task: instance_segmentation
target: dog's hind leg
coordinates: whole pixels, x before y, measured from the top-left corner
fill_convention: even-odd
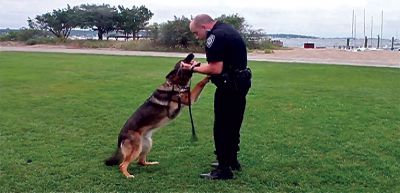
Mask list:
[[[128,136],[130,137],[121,142],[121,152],[123,156],[123,160],[121,164],[119,166],[121,172],[128,178],[133,178],[135,177],[128,172],[128,167],[130,163],[138,157],[142,149],[141,138],[140,134],[138,132],[134,132]]]
[[[152,133],[153,132],[149,131],[142,137],[142,150],[139,156],[138,164],[143,166],[152,165],[156,165],[160,163],[158,162],[147,162],[147,155],[150,151],[152,147]]]

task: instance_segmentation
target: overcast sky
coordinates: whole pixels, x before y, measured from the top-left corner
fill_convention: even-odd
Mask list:
[[[55,0],[0,0],[0,28],[16,28],[27,27],[27,17],[35,18],[33,17],[52,11],[53,9],[66,8],[68,4],[72,6],[79,5],[84,3],[95,4],[101,4],[105,3],[113,6],[122,5],[128,7],[144,5],[154,13],[151,23],[156,22],[161,23],[183,15],[187,17],[201,13],[208,13],[213,17],[217,17],[223,14],[232,14],[237,13],[246,19],[247,23],[255,29],[262,29],[267,33],[287,33],[309,35],[323,37],[351,37],[352,15],[353,10],[355,10],[357,21],[357,37],[362,37],[364,33],[364,8],[366,11],[366,35],[370,36],[371,32],[371,21],[373,16],[373,36],[375,37],[380,33],[381,19],[381,12],[384,11],[383,34],[384,38],[388,38],[393,37],[400,38],[400,0],[278,0],[274,1],[270,0],[204,0],[199,1],[177,0],[111,0],[107,1],[99,0],[71,0],[67,1]]]

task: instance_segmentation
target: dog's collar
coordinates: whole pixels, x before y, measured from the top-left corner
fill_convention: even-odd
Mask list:
[[[173,84],[169,81],[166,82],[158,87],[157,90],[158,91],[165,94],[169,95],[168,100],[169,101],[166,101],[158,99],[159,96],[154,94],[149,98],[150,101],[156,104],[158,104],[162,106],[168,106],[171,101],[174,101],[180,103],[180,96],[179,96],[181,93],[190,92],[190,87],[188,86],[181,86],[174,84]],[[175,100],[173,99],[174,97],[175,99]],[[177,97],[178,99],[175,98]]]
[[[160,86],[157,90],[164,91],[172,91],[180,93],[186,92],[190,89],[189,86],[182,86],[175,84],[171,83],[170,81],[166,81],[165,83]]]
[[[166,101],[160,100],[153,96],[151,96],[148,100],[152,102],[153,103],[163,106],[168,106],[169,102],[170,101]]]

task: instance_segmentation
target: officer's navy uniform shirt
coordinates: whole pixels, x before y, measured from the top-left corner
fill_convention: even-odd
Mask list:
[[[223,61],[223,69],[222,73],[227,72],[232,72],[236,70],[241,70],[247,68],[247,52],[245,43],[242,38],[240,34],[230,25],[217,21],[213,28],[207,33],[207,39],[205,48],[207,60],[209,62],[216,62]]]

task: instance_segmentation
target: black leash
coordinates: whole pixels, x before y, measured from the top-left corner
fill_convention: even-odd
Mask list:
[[[198,139],[195,130],[195,128],[192,114],[191,103],[191,80],[190,78],[189,85],[188,93],[189,113],[191,122],[192,130],[192,141],[197,141]],[[195,54],[191,53],[182,61],[189,64],[193,59]],[[198,66],[201,64],[199,63],[195,65]]]
[[[191,90],[190,92],[191,85],[191,81],[190,79],[189,86],[188,94],[189,108],[189,112],[191,123],[192,129],[191,127],[192,131],[192,141],[197,141],[198,139],[196,134],[195,129],[192,113],[191,104]]]

